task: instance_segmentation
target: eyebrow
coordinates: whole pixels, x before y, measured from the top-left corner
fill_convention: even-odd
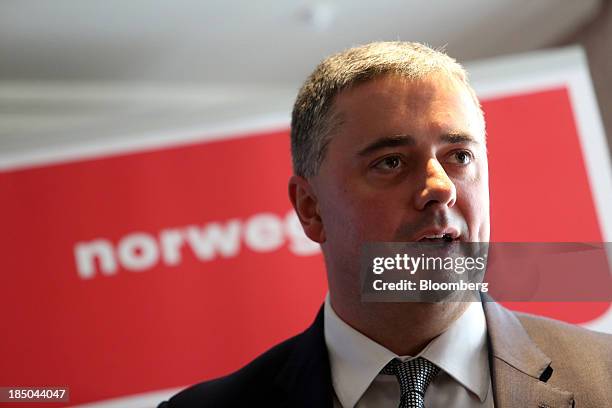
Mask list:
[[[358,155],[362,156],[366,156],[376,151],[386,148],[408,146],[413,146],[417,143],[413,136],[405,134],[399,134],[401,135],[388,136],[382,137],[369,144],[358,152]],[[442,134],[439,138],[440,141],[447,144],[458,144],[463,143],[476,144],[480,143],[467,133],[457,132]]]
[[[362,156],[366,156],[378,150],[391,147],[412,146],[416,144],[415,139],[410,135],[396,135],[392,136],[388,136],[382,137],[374,141],[358,152],[358,155]]]
[[[479,142],[467,133],[456,132],[445,134],[439,137],[441,141],[450,144],[467,143],[474,144],[478,144]]]

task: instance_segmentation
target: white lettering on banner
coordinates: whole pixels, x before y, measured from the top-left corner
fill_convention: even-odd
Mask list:
[[[245,242],[252,250],[260,252],[266,252],[275,250],[284,244],[284,233],[282,225],[282,220],[274,214],[264,213],[251,217],[247,223],[245,229]]]
[[[162,253],[162,257],[165,264],[169,266],[174,266],[179,264],[181,260],[181,247],[183,244],[183,235],[180,229],[167,229],[160,232],[159,236]]]
[[[74,252],[78,275],[83,279],[93,279],[98,271],[103,275],[116,275],[119,266],[129,271],[143,271],[155,267],[160,261],[167,266],[178,266],[182,262],[183,248],[190,249],[197,259],[204,262],[219,258],[230,258],[239,255],[242,242],[249,249],[255,252],[268,252],[279,250],[288,240],[288,249],[297,256],[309,256],[320,252],[320,246],[306,237],[296,214],[292,209],[284,218],[268,212],[254,215],[246,220],[232,219],[225,222],[213,222],[200,226],[192,225],[164,229],[159,232],[157,238],[152,234],[140,232],[130,233],[121,238],[116,246],[110,241],[105,239],[96,239],[86,242],[75,243]]]
[[[141,271],[149,268],[156,264],[159,258],[159,252],[155,238],[145,233],[133,233],[123,238],[119,243],[117,252],[121,265],[126,269],[136,271]]]
[[[84,279],[89,279],[94,277],[96,269],[95,263],[95,259],[99,260],[101,272],[106,275],[111,275],[117,272],[117,264],[113,254],[113,247],[110,241],[102,239],[98,239],[87,243],[77,243],[75,246],[75,256],[79,275]]]
[[[188,226],[185,231],[187,241],[199,260],[206,261],[214,259],[217,251],[225,258],[233,257],[238,253],[240,244],[240,229],[241,225],[239,220],[231,220],[224,226],[218,223],[211,223],[203,228],[195,226]]]

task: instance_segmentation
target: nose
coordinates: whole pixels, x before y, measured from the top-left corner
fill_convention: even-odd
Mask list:
[[[428,206],[437,203],[450,207],[454,206],[456,199],[456,190],[455,186],[448,176],[441,164],[434,158],[428,160],[426,167],[426,175],[424,187],[418,190],[415,201],[415,205],[418,210],[423,210]]]

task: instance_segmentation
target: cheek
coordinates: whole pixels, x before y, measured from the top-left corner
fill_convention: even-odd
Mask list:
[[[336,188],[327,188],[319,198],[320,214],[323,226],[327,240],[333,242],[337,240],[342,234],[353,233],[356,226],[353,214],[355,211],[354,204],[355,200],[348,192],[349,190],[342,187]]]
[[[402,204],[396,195],[383,191],[372,192],[366,188],[346,185],[327,194],[326,199],[322,206],[322,213],[323,223],[327,238],[333,242],[344,241],[384,241],[389,239],[395,229],[395,218],[402,214],[400,210]]]
[[[483,241],[488,241],[489,237],[489,195],[488,184],[485,179],[479,179],[457,186],[457,204],[469,228],[472,240]]]
[[[400,214],[397,209],[392,206],[396,203],[392,200],[387,200],[381,197],[375,197],[371,199],[353,203],[353,219],[356,224],[359,235],[363,240],[372,241],[387,241],[392,237],[395,230],[395,222],[394,215]]]
[[[488,170],[488,166],[486,161],[482,161],[474,168],[475,170],[473,176],[466,180],[460,185],[457,186],[458,194],[463,191],[465,196],[471,204],[478,209],[477,213],[487,212],[488,215],[489,201]]]

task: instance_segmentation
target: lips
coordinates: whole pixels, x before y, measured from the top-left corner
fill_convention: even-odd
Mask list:
[[[460,236],[460,234],[458,230],[452,227],[447,227],[445,228],[434,228],[423,231],[416,235],[417,238],[413,241],[426,242],[448,242],[458,240]]]

